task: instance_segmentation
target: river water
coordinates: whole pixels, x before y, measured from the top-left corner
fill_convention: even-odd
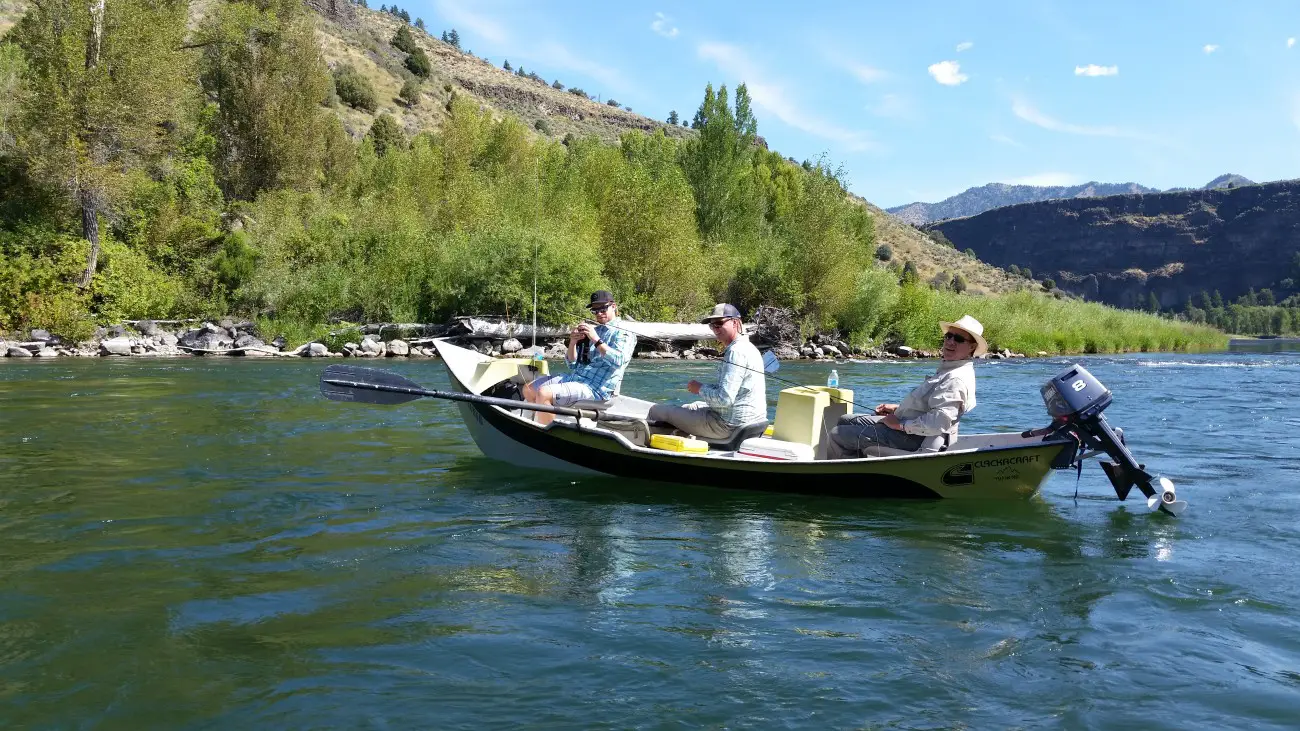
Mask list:
[[[852,502],[523,472],[480,457],[450,404],[428,401],[387,408],[326,402],[316,392],[320,361],[204,359],[0,362],[0,727],[33,729],[470,728],[1294,728],[1300,724],[1300,395],[1300,352],[1080,358],[1117,396],[1107,414],[1148,468],[1173,478],[1191,507],[1182,518],[1148,514],[1140,499],[1119,504],[1100,469],[1090,462],[1081,476],[1056,472],[1036,499],[1018,503]],[[1037,386],[1073,361],[1055,358],[979,365],[979,405],[962,423],[967,430],[1019,430],[1047,423]],[[896,401],[935,365],[931,363],[839,364],[839,376],[862,402]],[[684,381],[712,373],[711,364],[635,361],[623,390],[652,398],[685,398]],[[437,360],[383,364],[436,389],[448,383]],[[822,383],[827,365],[786,364],[780,377]]]

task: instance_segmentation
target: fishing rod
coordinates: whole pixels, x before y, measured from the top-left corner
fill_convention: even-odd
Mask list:
[[[760,371],[737,363],[731,363],[732,366],[753,372],[761,373],[767,378],[796,387],[806,388],[807,385],[772,375],[779,367],[779,361],[770,349],[763,351],[764,370]],[[602,324],[589,317],[566,311],[552,305],[549,309],[559,314],[596,324]],[[874,414],[876,410],[875,407],[868,407],[858,402],[837,397],[831,396],[832,402],[849,403]],[[610,323],[602,323],[607,327],[626,332],[641,337],[636,331]],[[667,339],[647,337],[646,339],[662,343],[668,343]]]

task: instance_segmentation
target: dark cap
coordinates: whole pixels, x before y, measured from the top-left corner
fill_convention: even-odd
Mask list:
[[[603,290],[594,292],[591,296],[588,309],[596,309],[598,306],[602,308],[609,305],[614,304],[614,298],[611,292]]]
[[[737,308],[730,304],[720,303],[713,308],[710,314],[704,317],[701,322],[706,324],[714,320],[727,319],[735,318],[740,319],[741,315]]]

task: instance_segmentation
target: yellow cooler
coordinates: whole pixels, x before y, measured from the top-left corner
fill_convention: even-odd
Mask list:
[[[653,434],[650,439],[650,447],[667,451],[697,454],[708,453],[708,443],[693,437],[661,434]]]

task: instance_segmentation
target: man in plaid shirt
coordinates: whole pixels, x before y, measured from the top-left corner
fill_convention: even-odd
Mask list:
[[[524,397],[528,402],[564,406],[581,400],[608,400],[617,392],[625,370],[631,360],[636,342],[636,335],[615,326],[618,320],[615,300],[611,292],[601,290],[592,294],[588,309],[592,311],[597,324],[582,323],[571,330],[566,357],[569,373],[536,379],[524,387]],[[537,412],[535,418],[540,425],[550,424],[554,414]],[[585,358],[580,357],[580,346],[585,352]]]

